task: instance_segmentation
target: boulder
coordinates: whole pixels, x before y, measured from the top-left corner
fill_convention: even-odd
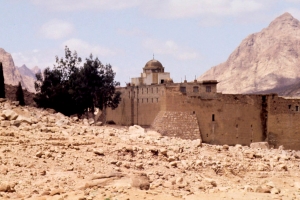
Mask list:
[[[88,121],[89,125],[93,125],[95,122],[96,121],[92,118],[89,118]]]
[[[83,120],[83,124],[86,126],[90,126],[89,125],[88,119],[84,118]]]
[[[191,142],[191,146],[195,148],[200,147],[201,147],[202,143],[202,140],[200,139],[195,139],[197,140],[192,140]]]
[[[135,126],[130,126],[129,129],[129,134],[133,135],[132,134],[144,135],[145,133],[145,129],[137,125],[133,125]]]
[[[250,148],[255,149],[269,149],[269,144],[266,142],[254,142],[256,143],[251,143],[250,146]]]
[[[6,182],[1,182],[0,185],[0,192],[13,192],[16,190],[14,188],[16,184],[14,184]]]
[[[1,127],[6,127],[10,126],[11,122],[10,124],[10,121],[1,121]]]
[[[4,110],[2,111],[2,115],[1,116],[8,120],[13,120],[17,119],[18,115],[15,111],[8,109],[10,110]]]
[[[19,127],[21,125],[21,121],[17,120],[14,120],[10,121],[10,124],[13,126]]]
[[[150,182],[148,177],[144,174],[140,174],[142,175],[133,175],[131,178],[131,186],[142,190],[149,190],[150,186]]]
[[[104,156],[104,151],[101,149],[95,149],[93,150],[94,154],[102,156]]]
[[[100,121],[99,121],[95,123],[95,126],[102,126],[104,124]]]
[[[55,122],[55,125],[61,127],[62,126],[69,125],[69,120],[65,118],[63,118]]]
[[[21,123],[24,122],[22,123],[32,124],[32,122],[31,118],[20,115],[19,115],[17,119],[16,120],[20,121]]]

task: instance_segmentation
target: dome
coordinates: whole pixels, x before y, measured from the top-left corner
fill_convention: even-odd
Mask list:
[[[149,61],[148,61],[143,69],[146,70],[154,70],[156,69],[163,70],[164,68],[160,62],[157,60],[153,59]]]

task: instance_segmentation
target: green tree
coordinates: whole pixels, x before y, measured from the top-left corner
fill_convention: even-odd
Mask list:
[[[25,104],[24,95],[23,90],[21,84],[21,82],[19,82],[16,93],[16,100],[20,102],[18,103],[22,106],[26,105]]]
[[[113,109],[117,107],[121,99],[121,93],[115,91],[116,86],[119,86],[121,83],[114,81],[115,73],[112,68],[110,64],[103,65],[98,58],[93,59],[92,54],[86,61],[80,71],[80,80],[82,80],[82,88],[78,91],[81,91],[81,95],[76,96],[84,96],[84,102],[85,108],[91,110],[93,113],[97,106],[102,112],[104,116],[104,121],[106,116],[106,107],[110,107]]]
[[[5,85],[4,80],[3,67],[1,61],[0,64],[0,98],[5,98]]]
[[[59,112],[60,112],[66,115],[70,115],[78,113],[78,110],[75,102],[72,98],[72,94],[70,92],[70,86],[69,79],[74,73],[78,73],[79,69],[79,65],[81,61],[81,58],[77,56],[77,52],[72,53],[67,46],[65,49],[65,59],[63,58],[59,59],[56,55],[56,66],[51,70],[49,67],[44,70],[42,77],[42,73],[36,74],[37,81],[35,83],[35,88],[37,92],[36,97],[35,95],[34,101],[37,103],[38,107],[48,108],[52,108]]]
[[[48,68],[44,71],[43,78],[41,74],[36,75],[37,79],[35,86],[37,93],[35,99],[34,99],[39,107],[52,108],[66,115],[76,114],[81,115],[86,112],[90,111],[93,113],[96,107],[100,108],[104,114],[107,107],[116,108],[121,99],[120,97],[120,93],[115,91],[115,87],[120,84],[114,80],[115,74],[112,69],[111,65],[103,65],[98,58],[94,59],[92,55],[86,61],[82,67],[78,67],[81,59],[77,57],[76,52],[72,54],[70,50],[66,47],[65,52],[65,59],[59,59],[56,57],[57,66],[52,69]]]

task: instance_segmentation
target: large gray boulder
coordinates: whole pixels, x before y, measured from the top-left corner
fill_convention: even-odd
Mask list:
[[[250,148],[255,149],[269,149],[269,144],[266,142],[254,142],[256,143],[251,143],[250,146]]]

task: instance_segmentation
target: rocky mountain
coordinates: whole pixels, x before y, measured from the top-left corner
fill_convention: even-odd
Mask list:
[[[35,78],[35,73],[25,65],[20,66],[22,67],[18,67],[18,69],[21,75],[24,76],[28,76],[34,78]]]
[[[18,69],[22,77],[22,79],[24,83],[27,90],[31,92],[35,93],[34,83],[36,79],[35,74],[35,72],[30,69],[25,65],[20,66],[22,67],[18,67]],[[41,70],[37,69],[36,69],[37,72]]]
[[[37,66],[34,67],[30,69],[31,71],[32,72],[33,72],[35,78],[35,74],[36,74],[41,72],[41,69]]]
[[[11,54],[10,54],[4,50],[5,49],[0,48],[0,62],[2,62],[3,67],[3,71],[5,80],[5,84],[10,85],[17,85],[20,81],[23,87],[23,88],[30,92],[35,92],[34,85],[35,78],[34,71],[33,71],[29,69],[24,65],[20,67],[16,67],[12,58]],[[34,70],[38,71],[40,69],[34,68]]]
[[[300,56],[300,22],[289,13],[285,13],[271,22],[269,26],[261,31],[250,35],[245,39],[240,44],[229,57],[227,61],[212,68],[198,78],[198,80],[215,79],[219,81],[218,88],[218,92],[229,93],[245,93],[270,92],[270,91],[285,95],[294,96],[300,96],[300,92],[295,87],[300,86]],[[291,87],[293,88],[287,94],[283,94]]]
[[[3,71],[5,80],[5,84],[16,85],[20,82],[22,83],[22,85],[24,84],[22,80],[21,74],[20,73],[16,67],[15,68],[14,62],[12,58],[11,54],[7,53],[4,49],[0,48],[0,62],[2,62],[3,67]]]

